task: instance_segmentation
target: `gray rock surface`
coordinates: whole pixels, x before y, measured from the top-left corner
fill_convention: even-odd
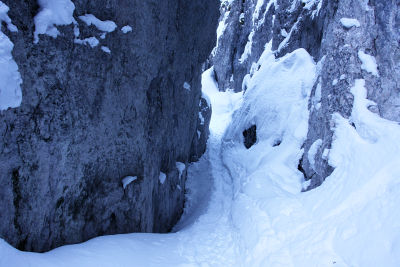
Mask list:
[[[322,157],[324,150],[331,148],[333,129],[332,114],[336,112],[347,118],[351,115],[353,96],[349,91],[354,85],[355,79],[365,79],[369,98],[375,102],[377,106],[371,106],[370,110],[387,119],[400,122],[400,0],[339,0],[335,1],[319,0],[302,1],[298,0],[245,0],[224,1],[220,21],[225,21],[226,27],[218,41],[218,45],[210,59],[214,66],[220,90],[232,89],[236,91],[245,90],[242,86],[243,78],[260,56],[266,43],[272,41],[272,48],[278,58],[298,48],[305,48],[320,65],[319,77],[313,89],[309,105],[310,113],[308,137],[304,145],[305,153],[299,164],[299,170],[303,171],[307,180],[312,179],[308,190],[319,186],[333,170],[329,165],[327,159]],[[376,58],[379,76],[374,75],[361,68],[362,62],[359,57],[359,50]],[[322,143],[315,156],[315,169],[311,168],[308,158],[308,152],[313,143],[320,138]],[[253,30],[251,51],[246,60],[241,62],[239,60],[245,49],[247,41]],[[352,18],[359,20],[360,26],[346,27],[339,21],[343,18]],[[256,9],[258,1],[260,9]]]
[[[34,18],[39,8],[35,0],[2,0],[10,7],[9,16],[18,28],[18,34],[3,30],[15,44],[13,55],[22,76],[23,101],[20,107],[0,112],[0,237],[21,250],[44,251],[66,244],[81,242],[99,235],[133,232],[165,232],[170,230],[182,213],[184,199],[185,175],[180,177],[175,163],[194,160],[204,153],[211,111],[204,106],[205,100],[201,98],[201,64],[206,60],[214,45],[218,14],[218,2],[214,0],[190,1],[166,0],[101,0],[97,1],[73,0],[76,7],[74,17],[90,13],[103,20],[113,20],[119,28],[101,40],[101,32],[77,19],[82,38],[94,36],[100,40],[100,45],[94,48],[74,43],[73,26],[58,26],[61,34],[57,39],[41,34],[39,44],[33,44]],[[139,178],[123,189],[121,181],[128,174]],[[128,24],[134,29],[131,33],[123,34],[120,28]],[[159,172],[168,173],[165,184],[159,183]],[[104,53],[99,46],[107,46],[112,54]],[[185,81],[190,85],[190,91],[184,88]],[[199,119],[199,111],[204,118],[204,122]]]

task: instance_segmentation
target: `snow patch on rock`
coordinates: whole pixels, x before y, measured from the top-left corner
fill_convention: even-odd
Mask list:
[[[86,15],[79,16],[79,19],[86,23],[88,26],[93,25],[100,31],[109,33],[114,31],[117,27],[117,26],[115,23],[115,22],[109,20],[103,21],[99,19],[92,14],[84,14]]]
[[[99,44],[99,40],[95,37],[89,37],[82,40],[80,39],[76,39],[75,38],[74,43],[84,45],[88,45],[93,48],[97,46]]]
[[[163,183],[165,182],[167,177],[165,173],[161,172],[160,171],[159,177],[159,181],[161,184],[165,184]]]
[[[106,46],[101,46],[101,50],[106,53],[109,54],[111,53],[111,50]]]
[[[68,0],[37,0],[40,7],[39,12],[34,18],[35,27],[34,38],[34,43],[39,43],[39,35],[42,34],[48,35],[55,38],[60,34],[56,26],[63,25],[76,24],[76,21],[73,16],[73,13],[75,9],[75,6],[72,1]]]
[[[12,52],[14,45],[8,37],[0,30],[0,110],[6,110],[9,108],[14,108],[19,107],[22,101],[22,93],[21,89],[22,79],[18,69],[18,66],[14,60],[12,56]],[[0,22],[6,23],[8,29],[12,32],[17,32],[18,30],[16,26],[12,24],[11,20],[8,15],[9,7],[0,0]]]
[[[375,57],[372,56],[367,54],[363,51],[360,50],[358,53],[358,56],[361,62],[362,62],[361,69],[366,71],[370,73],[375,76],[379,77],[379,74]]]
[[[357,19],[351,18],[342,18],[341,17],[340,22],[342,25],[344,27],[348,29],[352,28],[353,27],[359,27],[361,26],[359,21]]]
[[[186,168],[186,165],[184,163],[180,162],[176,162],[176,168],[178,169],[179,173],[179,177],[181,178],[183,173]]]
[[[318,151],[322,144],[322,140],[320,139],[318,139],[312,144],[308,152],[308,160],[312,169],[315,170],[315,157]]]
[[[128,25],[124,26],[121,28],[121,31],[125,34],[132,31],[132,27]]]
[[[134,181],[137,180],[137,176],[128,176],[122,179],[123,190],[124,188],[125,190],[127,186]]]

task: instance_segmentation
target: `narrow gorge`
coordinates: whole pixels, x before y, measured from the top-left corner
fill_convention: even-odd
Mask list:
[[[0,0],[0,9],[0,267],[199,266],[287,267],[333,266],[342,267],[398,267],[400,260],[400,39],[400,0],[4,0]]]

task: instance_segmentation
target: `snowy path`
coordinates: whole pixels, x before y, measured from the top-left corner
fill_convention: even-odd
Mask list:
[[[326,159],[335,170],[320,187],[308,192],[301,192],[304,177],[297,168],[300,159],[304,153],[302,147],[308,131],[308,105],[310,92],[315,82],[317,67],[309,54],[301,48],[277,60],[268,45],[260,59],[258,70],[246,78],[247,88],[246,94],[218,91],[210,69],[203,74],[203,92],[209,96],[213,111],[210,127],[211,132],[206,154],[199,161],[189,167],[187,185],[188,190],[184,213],[181,220],[175,227],[175,233],[163,234],[132,234],[98,237],[82,244],[61,247],[43,254],[21,252],[13,248],[0,239],[0,266],[64,267],[139,266],[192,266],[209,267],[214,266],[307,267],[316,266],[353,267],[400,266],[400,124],[382,119],[367,108],[374,103],[366,99],[365,80],[355,80],[351,92],[354,96],[354,107],[350,118],[346,119],[337,114],[333,116],[334,140],[331,148],[326,151]],[[257,125],[257,142],[249,149],[244,148],[242,131],[255,124]]]

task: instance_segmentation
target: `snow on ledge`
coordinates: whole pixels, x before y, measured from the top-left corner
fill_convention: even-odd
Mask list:
[[[353,27],[359,27],[361,26],[360,23],[357,19],[349,18],[341,18],[340,21],[343,27],[347,28],[348,29],[352,28]]]
[[[191,90],[191,86],[188,82],[184,82],[183,87],[185,89],[189,91]]]
[[[125,34],[129,32],[132,32],[132,27],[128,25],[124,26],[121,28],[121,31]]]
[[[379,75],[378,71],[375,57],[372,56],[367,54],[360,50],[358,53],[358,56],[361,62],[362,62],[361,69],[366,71],[377,77],[379,77]]]
[[[312,144],[308,152],[308,160],[312,169],[315,170],[315,157],[318,151],[322,144],[322,140],[320,139],[318,139]]]
[[[76,21],[73,16],[73,13],[75,9],[75,5],[69,0],[37,0],[40,7],[39,12],[34,18],[35,27],[34,38],[34,43],[39,43],[39,34],[45,34],[55,38],[59,35],[59,30],[55,27],[58,25],[68,25],[73,23],[76,24]]]
[[[109,48],[105,46],[101,46],[102,51],[106,53],[111,54],[111,50]]]
[[[124,188],[125,190],[127,186],[134,181],[137,180],[137,176],[128,176],[122,179],[123,190]]]
[[[82,40],[80,39],[76,39],[75,38],[74,43],[84,45],[88,44],[89,45],[93,48],[97,46],[99,44],[99,40],[95,37],[90,37]]]
[[[186,168],[185,164],[181,162],[176,162],[176,166],[179,172],[179,177],[183,177],[182,176],[183,173]]]
[[[10,18],[7,13],[8,13],[9,9],[10,8],[1,1],[0,2],[0,20],[1,22],[5,22],[7,25],[8,30],[12,32],[18,32],[18,31],[17,27],[13,24]]]
[[[114,31],[117,27],[117,26],[114,22],[109,20],[105,21],[103,21],[99,19],[92,14],[86,14],[78,17],[81,20],[89,26],[93,24],[98,30],[109,33]]]
[[[166,174],[162,172],[160,172],[159,179],[160,183],[163,184],[164,184],[164,183],[166,179]]]
[[[13,49],[14,45],[6,35],[0,30],[0,111],[5,110],[9,108],[14,108],[19,107],[22,101],[22,93],[20,85],[21,85],[22,81],[20,74],[18,70],[18,66],[14,60],[11,53]],[[16,26],[12,24],[11,20],[7,14],[10,8],[1,1],[0,2],[0,22],[4,22],[7,24],[7,28],[12,32],[17,32],[18,30]]]

